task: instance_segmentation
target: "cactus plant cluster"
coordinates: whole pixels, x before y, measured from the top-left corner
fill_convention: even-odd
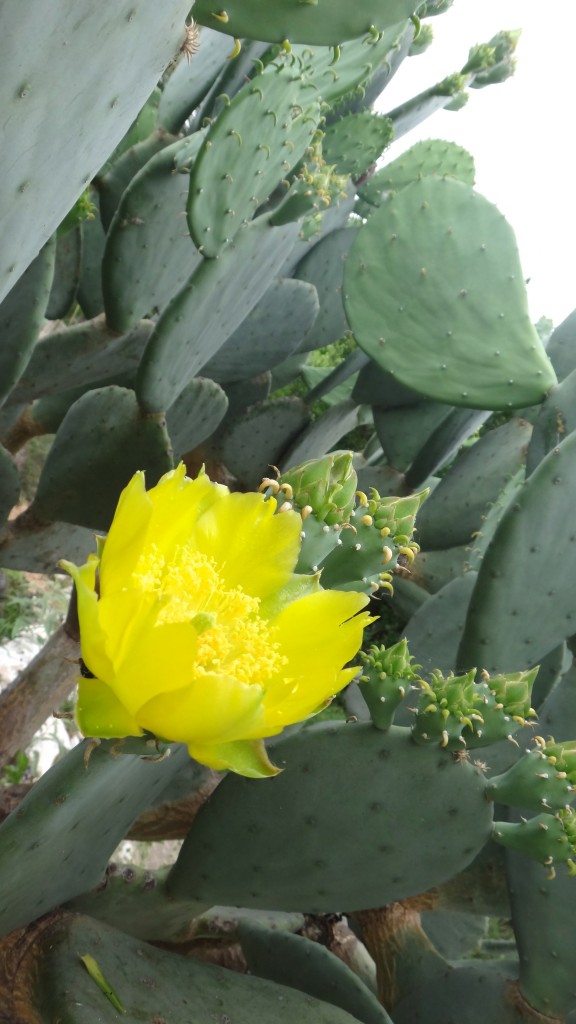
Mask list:
[[[259,491],[257,502],[299,521],[299,555],[273,615],[301,593],[350,591],[371,602],[365,641],[332,718],[264,732],[277,777],[256,779],[209,769],[147,727],[137,736],[84,741],[39,779],[0,826],[0,1020],[259,1022],[277,1017],[289,1024],[564,1021],[576,1014],[575,955],[569,937],[576,906],[575,602],[576,338],[574,316],[552,333],[546,349],[529,317],[523,276],[512,230],[495,206],[474,190],[474,159],[460,147],[432,139],[389,161],[388,145],[438,109],[459,109],[470,89],[500,83],[512,72],[517,32],[504,32],[472,50],[456,72],[384,116],[371,107],[403,60],[422,51],[449,0],[368,0],[352,7],[337,0],[230,0],[229,10],[206,0],[139,5],[117,0],[111,13],[83,0],[56,0],[48,19],[37,1],[6,7],[0,49],[0,93],[7,113],[0,209],[4,232],[0,269],[0,565],[51,574],[62,560],[85,562],[94,577],[87,602],[98,600],[92,532],[107,533],[126,484],[141,470],[150,489],[182,460],[192,478],[204,470],[224,493]],[[32,669],[0,696],[4,761],[30,742],[31,722],[49,716],[63,691],[54,681],[54,653],[72,659],[97,693],[72,602],[67,624]],[[111,862],[118,842],[129,834],[184,839],[174,864],[155,872]],[[511,919],[514,937],[505,960],[468,960],[487,916]],[[33,499],[19,510],[19,467],[37,436],[47,450]],[[41,61],[29,38],[33,21],[42,22]]]

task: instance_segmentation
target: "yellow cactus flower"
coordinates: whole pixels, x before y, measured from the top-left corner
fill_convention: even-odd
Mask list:
[[[109,738],[152,733],[163,740],[186,743],[191,756],[207,765],[258,778],[277,773],[269,761],[262,740],[321,710],[356,674],[356,668],[342,668],[358,651],[369,615],[360,611],[369,599],[362,593],[322,590],[318,576],[295,575],[302,525],[299,514],[290,510],[275,514],[277,502],[258,493],[232,493],[202,473],[195,479],[187,478],[182,464],[146,492],[143,472],[136,473],[121,495],[108,536],[81,568],[64,561],[60,563],[72,576],[77,587],[83,668],[76,708],[77,724],[86,736]]]

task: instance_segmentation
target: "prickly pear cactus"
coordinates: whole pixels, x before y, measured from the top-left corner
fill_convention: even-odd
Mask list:
[[[0,94],[6,112],[0,192],[0,566],[35,573],[69,572],[76,582],[67,619],[28,669],[0,695],[0,866],[0,1020],[263,1022],[353,1024],[560,1021],[576,1014],[571,926],[576,908],[576,752],[573,516],[576,337],[573,316],[551,334],[547,351],[528,315],[523,275],[512,230],[491,201],[474,191],[474,157],[460,146],[434,138],[390,162],[387,146],[438,109],[463,107],[469,89],[500,83],[512,72],[517,32],[503,32],[459,58],[443,79],[393,110],[376,100],[402,62],[431,44],[429,17],[443,13],[450,1],[239,0],[96,5],[83,0],[4,5],[0,43]],[[73,737],[87,736],[37,780],[12,783],[37,726],[54,712],[74,718]],[[184,840],[156,870],[115,860],[119,841]],[[505,960],[487,961],[486,916],[512,921]],[[75,678],[78,696],[60,708]],[[481,959],[465,959],[480,941]]]

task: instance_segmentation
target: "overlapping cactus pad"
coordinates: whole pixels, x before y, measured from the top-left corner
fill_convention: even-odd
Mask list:
[[[274,0],[264,9],[258,0],[233,0],[223,9],[209,0],[196,0],[192,12],[194,19],[199,23],[233,36],[267,40],[280,43],[288,39],[296,43],[327,45],[337,45],[346,40],[372,32],[377,33],[401,21],[412,14],[416,5],[413,0],[368,0],[357,8],[346,5],[339,0],[321,0],[317,3],[300,3],[296,0]]]
[[[469,91],[502,82],[512,74],[519,32],[507,30],[455,57],[439,78],[395,107],[380,95],[405,59],[432,43],[431,17],[449,8],[452,0],[168,0],[161,3],[15,0],[0,5],[0,93],[3,117],[0,198],[0,568],[0,632],[15,632],[21,599],[14,570],[74,577],[68,616],[27,669],[0,694],[0,1022],[189,1024],[567,1024],[576,1017],[576,666],[576,314],[559,326],[531,322],[526,284],[512,228],[490,200],[474,190],[474,155],[453,142],[427,138],[391,160],[387,148],[439,109],[463,109]],[[35,730],[55,712],[86,738],[35,779]],[[160,859],[149,869],[126,838]]]

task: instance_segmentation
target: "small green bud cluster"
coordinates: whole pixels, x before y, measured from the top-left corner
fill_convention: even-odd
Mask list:
[[[359,683],[360,690],[368,706],[374,726],[384,731],[388,729],[392,723],[394,712],[403,699],[413,680],[417,678],[416,670],[422,666],[412,664],[413,658],[409,653],[406,637],[386,649],[384,645],[378,646],[372,645],[368,652],[359,652],[363,667]]]
[[[555,863],[567,863],[569,876],[576,876],[576,814],[572,808],[567,808],[557,811],[554,815],[545,813],[519,823],[503,822],[496,822],[494,826],[493,837],[497,843],[522,853],[540,862],[549,868],[549,880],[555,877]]]
[[[547,744],[541,737],[535,736],[536,749],[528,751],[504,773],[491,779],[486,793],[492,801],[539,812],[543,811],[550,812],[566,809],[573,800],[576,793],[576,743],[572,742],[564,744]]]
[[[335,451],[320,459],[308,461],[283,474],[278,482],[281,489],[288,485],[292,492],[290,499],[295,507],[305,518],[310,514],[330,526],[347,524],[354,508],[357,478],[353,465],[353,453],[349,451]]]
[[[529,671],[504,674],[491,677],[485,671],[479,684],[475,682],[476,668],[460,676],[451,674],[446,679],[439,670],[432,671],[430,683],[422,679],[417,680],[421,690],[412,736],[418,742],[428,742],[440,739],[442,746],[452,750],[487,745],[503,738],[515,742],[513,735],[526,723],[526,719],[535,717],[536,713],[530,705],[530,696],[538,668]]]

